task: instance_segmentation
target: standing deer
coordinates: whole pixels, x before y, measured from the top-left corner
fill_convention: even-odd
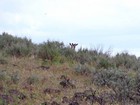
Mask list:
[[[75,51],[75,49],[78,44],[76,43],[77,44],[71,43],[69,43],[72,50],[73,48]]]

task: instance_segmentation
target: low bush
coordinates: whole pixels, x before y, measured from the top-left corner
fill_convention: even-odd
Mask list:
[[[2,54],[7,56],[8,55],[12,56],[19,57],[27,56],[32,52],[34,44],[33,44],[31,40],[26,38],[27,37],[23,38],[13,37],[13,36],[9,34],[4,32],[4,34],[3,32],[1,36],[0,34],[0,49],[2,50],[1,53],[4,53]]]
[[[0,81],[5,81],[7,78],[7,74],[6,70],[0,70]]]
[[[116,66],[117,68],[122,67],[128,69],[138,70],[139,68],[140,63],[136,57],[135,55],[131,55],[126,52],[124,52],[120,54],[118,53],[114,58],[114,62],[113,62]]]
[[[83,64],[77,64],[74,69],[77,74],[86,75],[90,75],[94,70],[95,69],[86,64],[82,65]]]
[[[77,62],[79,62],[80,64],[84,64],[87,63],[89,64],[94,61],[92,61],[92,56],[88,50],[89,49],[82,49],[82,48],[78,50],[76,58]]]
[[[95,63],[97,63],[96,68],[99,69],[103,68],[104,69],[114,68],[115,66],[111,61],[111,59],[107,58],[98,58],[98,62]]]
[[[30,51],[26,45],[24,44],[13,44],[11,47],[7,48],[5,49],[7,50],[5,50],[7,54],[12,56],[19,57],[23,57],[28,55]]]
[[[38,83],[39,81],[39,77],[36,75],[31,75],[31,76],[27,78],[27,82],[29,85]]]
[[[107,86],[113,90],[116,95],[117,98],[115,99],[118,101],[120,101],[124,103],[128,101],[132,98],[132,93],[136,92],[136,86],[138,86],[136,80],[138,81],[139,80],[134,77],[128,76],[128,74],[122,70],[114,69],[102,69],[94,71],[92,80],[93,80],[94,83],[99,86]]]
[[[7,64],[8,62],[5,58],[1,57],[0,58],[0,64]]]
[[[20,76],[18,72],[14,72],[9,76],[11,77],[11,81],[15,84],[17,84],[19,82],[20,78]]]
[[[7,100],[5,100],[0,97],[0,105],[8,105],[8,104]]]
[[[64,47],[61,51],[61,56],[64,56],[68,62],[74,63],[73,62],[75,61],[76,57],[76,51],[68,47]]]
[[[58,60],[58,63],[61,57],[60,56],[60,51],[63,47],[63,43],[60,43],[56,41],[52,42],[48,41],[45,43],[44,41],[44,43],[39,45],[38,57],[44,60],[44,61],[47,60],[53,62],[57,62]]]

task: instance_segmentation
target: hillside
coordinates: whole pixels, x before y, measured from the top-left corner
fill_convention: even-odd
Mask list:
[[[0,35],[0,105],[93,105],[91,104],[98,105],[140,105],[140,58],[138,58],[134,55],[131,55],[126,52],[124,52],[112,57],[109,51],[103,52],[103,49],[99,48],[90,50],[81,48],[76,51],[68,46],[65,46],[63,42],[53,41],[47,41],[40,44],[36,44],[31,41],[31,39],[15,37],[5,32]]]

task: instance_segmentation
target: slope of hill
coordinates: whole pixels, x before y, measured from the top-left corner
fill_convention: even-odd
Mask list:
[[[130,55],[125,52],[117,55],[111,58],[109,51],[103,52],[103,49],[94,49],[90,50],[81,48],[77,51],[65,46],[63,42],[53,41],[49,41],[39,44],[34,44],[30,39],[24,38],[13,37],[7,33],[3,33],[0,36],[0,105],[93,105],[91,104],[100,105],[140,105],[140,59],[134,55]]]

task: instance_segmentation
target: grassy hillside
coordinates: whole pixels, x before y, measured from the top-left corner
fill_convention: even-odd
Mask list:
[[[67,46],[65,46],[63,42],[53,41],[48,41],[38,44],[33,43],[30,39],[24,38],[14,37],[7,33],[2,33],[0,36],[0,105],[93,105],[91,104],[98,105],[140,105],[140,58],[138,58],[134,55],[130,55],[126,52],[120,54],[118,53],[115,57],[110,56],[110,51],[103,52],[103,50],[99,48],[95,49],[80,49],[76,51]]]

